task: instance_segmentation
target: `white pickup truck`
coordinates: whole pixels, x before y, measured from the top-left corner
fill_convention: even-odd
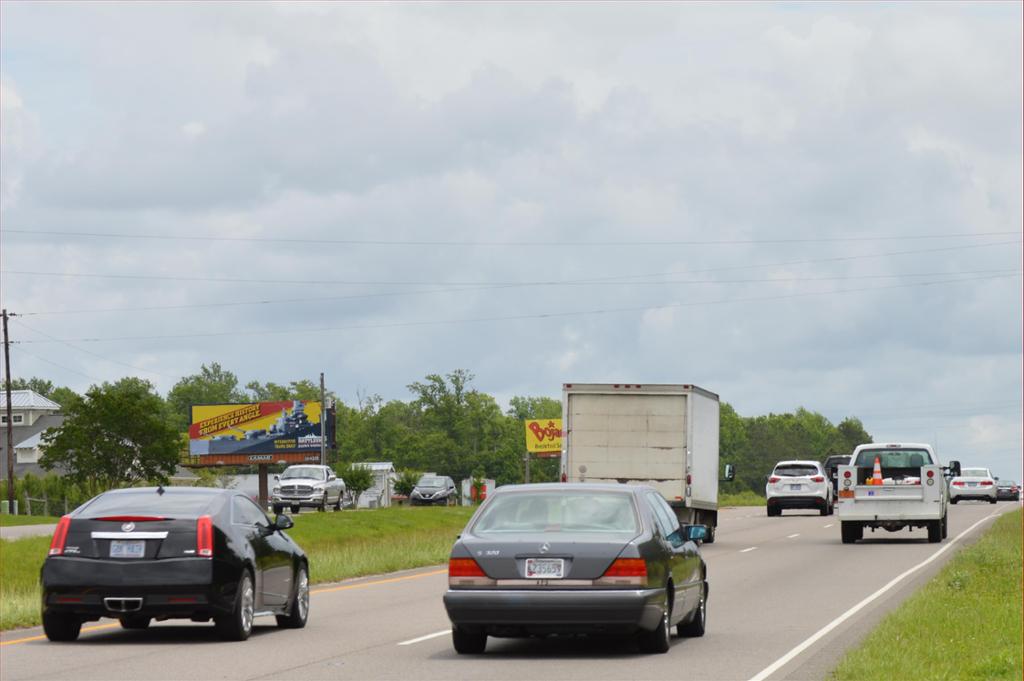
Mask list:
[[[838,502],[836,513],[840,522],[843,543],[853,543],[863,538],[864,528],[881,528],[891,532],[918,527],[927,528],[929,542],[941,542],[948,534],[947,511],[949,495],[944,472],[949,471],[951,475],[959,475],[960,463],[952,460],[948,467],[940,466],[931,445],[914,443],[861,444],[854,451],[849,464],[838,467]],[[881,479],[877,480],[873,477],[876,459],[879,463]]]

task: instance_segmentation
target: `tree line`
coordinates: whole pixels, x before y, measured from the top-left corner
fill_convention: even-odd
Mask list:
[[[109,487],[151,482],[166,482],[186,454],[191,405],[272,400],[319,400],[319,386],[308,380],[296,380],[284,385],[254,381],[242,386],[235,374],[214,363],[180,380],[162,397],[150,382],[133,376],[91,387],[81,395],[40,378],[15,379],[12,388],[33,390],[60,404],[65,418],[62,427],[46,432],[40,465],[49,470],[60,471],[70,484]],[[447,374],[431,374],[408,385],[409,400],[384,400],[380,395],[360,393],[353,405],[335,400],[337,448],[333,461],[340,471],[358,461],[391,461],[399,470],[430,471],[460,479],[492,477],[500,485],[524,481],[525,419],[562,417],[560,400],[545,396],[515,396],[504,410],[492,396],[473,387],[474,374],[459,368]],[[850,453],[856,445],[872,441],[859,419],[849,416],[834,426],[824,415],[800,407],[796,412],[745,417],[738,414],[728,402],[721,402],[720,462],[737,464],[737,479],[722,491],[764,493],[764,480],[779,459],[821,460],[835,453]],[[531,481],[555,481],[560,472],[558,459],[533,459],[531,463]]]

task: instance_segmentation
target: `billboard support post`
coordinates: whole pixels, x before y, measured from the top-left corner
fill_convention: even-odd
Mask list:
[[[266,509],[268,505],[268,464],[262,463],[258,465],[259,497],[259,501],[261,508]]]
[[[320,402],[321,406],[320,427],[320,465],[326,465],[326,433],[325,424],[327,411],[326,408],[324,373],[320,372]]]
[[[525,484],[530,484],[530,452],[527,450],[524,454],[525,469],[525,473],[524,480]]]

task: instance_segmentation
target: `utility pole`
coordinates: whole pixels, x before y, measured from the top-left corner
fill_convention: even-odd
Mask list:
[[[8,325],[8,311],[3,308],[2,313],[3,339],[5,368],[6,416],[7,424],[6,431],[7,487],[8,514],[14,514],[14,487],[15,479],[14,466],[12,401],[11,388],[12,380],[10,366]]]
[[[320,465],[326,465],[326,430],[327,408],[325,396],[325,390],[324,373],[320,372],[320,441]]]

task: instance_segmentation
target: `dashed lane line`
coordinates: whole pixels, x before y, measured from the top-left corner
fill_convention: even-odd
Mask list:
[[[447,629],[429,634],[405,641],[399,643],[396,645],[403,646],[410,645],[435,638],[446,635],[451,633],[451,629]]]
[[[755,547],[750,547],[739,551],[740,553],[744,553],[756,550],[759,547],[753,546]]]

